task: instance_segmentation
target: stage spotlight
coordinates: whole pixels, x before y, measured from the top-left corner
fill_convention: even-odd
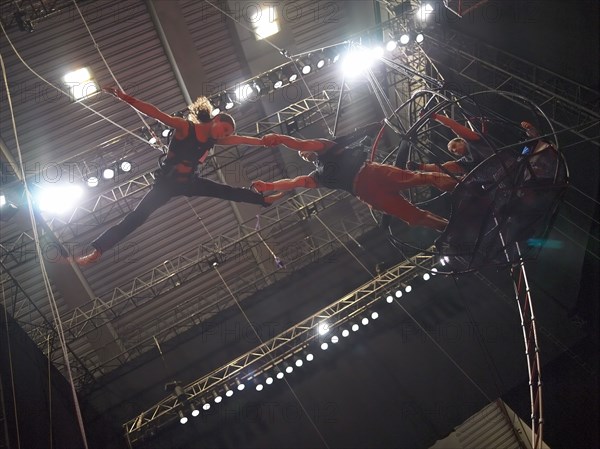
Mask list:
[[[390,52],[391,52],[396,49],[397,45],[397,43],[395,40],[391,40],[387,42],[386,46],[386,50]]]
[[[406,293],[410,293],[412,290],[412,286],[408,285],[405,287],[405,291]]]
[[[309,362],[313,361],[314,359],[314,357],[312,353],[308,353],[306,356],[306,360]]]
[[[285,373],[290,374],[292,373],[294,369],[292,365],[286,364],[285,371]]]
[[[131,162],[127,161],[123,160],[125,161],[121,161],[119,165],[119,169],[123,172],[126,173],[132,170],[132,166]]]
[[[399,40],[401,45],[406,45],[408,44],[410,40],[410,35],[407,33],[405,33],[401,35]]]
[[[331,337],[331,342],[334,344],[338,343],[339,339],[340,338],[339,337],[335,336],[335,335]]]
[[[395,296],[398,298],[402,297],[403,294],[401,290],[399,288],[397,291],[396,289]]]
[[[348,337],[350,333],[347,329],[344,329],[342,332],[342,336],[344,337]]]
[[[303,361],[302,359],[298,359],[295,361],[295,365],[298,367],[301,367],[303,365]]]
[[[418,43],[422,43],[424,40],[424,34],[418,31],[415,37],[415,42]]]
[[[371,319],[375,320],[378,319],[379,315],[378,312],[373,312],[371,315]]]
[[[321,52],[318,56],[315,57],[316,63],[315,65],[318,70],[322,68],[326,65],[326,57],[325,52]]]
[[[436,275],[438,271],[437,268],[435,268],[435,267],[431,269],[432,273],[431,272],[432,276],[435,276]]]
[[[215,118],[214,117],[221,113],[221,109],[217,106],[216,108],[215,106],[211,112],[211,117]]]
[[[294,65],[292,64],[287,66],[283,69],[283,74],[291,84],[292,83],[298,80],[298,73]]]
[[[39,206],[40,210],[51,213],[60,214],[68,211],[74,209],[79,198],[83,195],[83,191],[81,187],[77,185],[67,185],[63,186],[57,186],[41,189],[36,195],[36,199]]]
[[[363,317],[361,321],[361,323],[364,327],[365,326],[369,323],[369,319],[367,317]]]
[[[321,344],[321,349],[323,350],[327,350],[328,348],[328,343],[325,342]]]
[[[262,384],[263,383],[257,383],[255,387],[256,391],[262,391],[264,387]]]
[[[172,129],[168,128],[166,128],[161,132],[162,137],[167,138],[168,138],[171,133],[172,133]],[[211,112],[211,115],[216,116],[221,111],[216,108]],[[216,113],[213,111],[217,110],[217,112]]]
[[[359,325],[355,323],[354,323],[351,328],[353,330],[351,331],[357,332],[359,329]]]
[[[210,403],[206,402],[206,400],[204,399],[202,399],[202,408],[204,411],[208,411],[209,410],[211,406]]]
[[[193,404],[190,404],[191,416],[193,417],[197,417],[200,413],[199,409]]]
[[[256,91],[254,84],[244,84],[239,86],[235,90],[236,98],[241,102],[245,101],[249,101],[257,98]],[[256,95],[256,98],[252,98],[255,97]]]
[[[428,273],[424,273],[423,276],[423,280],[427,281],[428,280],[430,279],[430,274]]]
[[[273,85],[274,89],[278,89],[282,87],[283,87],[284,82],[283,77],[283,73],[280,71],[275,71],[277,72],[273,72],[269,73],[268,77],[271,82]]]
[[[222,396],[219,394],[215,392],[214,395],[214,402],[218,404],[219,403],[222,401]]]
[[[329,331],[329,327],[328,323],[324,322],[323,322],[318,325],[318,334],[320,335],[324,335]]]
[[[108,180],[114,178],[115,172],[114,170],[110,168],[107,168],[103,170],[103,178]]]
[[[392,295],[387,295],[386,300],[387,303],[390,304],[394,301],[392,300],[394,300]]]
[[[234,392],[233,390],[226,386],[225,387],[225,391],[226,389],[225,395],[226,397],[230,397],[233,396]]]
[[[97,187],[99,183],[99,179],[93,175],[86,180],[88,186],[94,188],[92,187]]]
[[[245,386],[245,384],[238,380],[236,383],[237,383],[237,387],[238,391],[240,391],[244,390]]]
[[[273,377],[270,376],[265,379],[265,383],[268,385],[271,385],[273,382],[274,381]]]
[[[280,371],[278,373],[277,371],[276,378],[279,380],[283,379],[284,375],[284,372]]]
[[[308,75],[312,70],[312,66],[311,66],[310,62],[297,61],[301,69],[301,73],[304,75]]]
[[[178,413],[180,420],[179,418],[179,422],[182,424],[186,424],[188,422],[188,418],[185,415],[182,410],[179,410]]]

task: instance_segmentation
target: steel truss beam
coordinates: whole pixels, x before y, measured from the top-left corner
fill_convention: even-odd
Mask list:
[[[366,311],[395,286],[402,282],[408,282],[424,271],[432,268],[435,262],[434,256],[427,254],[419,254],[392,268],[380,275],[294,326],[186,386],[184,390],[187,401],[197,403],[203,399],[207,400],[212,397],[213,392],[222,391],[226,385],[232,385],[238,381],[247,381],[272,368],[306,347],[318,338],[317,327],[326,320],[330,330],[336,329]],[[167,424],[176,418],[182,404],[175,396],[171,395],[123,425],[128,441],[132,444],[142,439],[147,429],[157,429]]]
[[[432,30],[427,42],[435,50],[451,55],[444,64],[440,64],[462,77],[478,88],[468,90],[504,90],[520,94],[530,99],[537,105],[558,125],[563,129],[568,129],[583,140],[600,148],[600,93],[529,62],[485,44],[478,40],[450,30],[436,28]],[[431,52],[431,56],[434,60],[436,52]]]

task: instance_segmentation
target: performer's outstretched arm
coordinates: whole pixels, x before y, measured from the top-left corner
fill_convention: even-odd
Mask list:
[[[275,146],[281,144],[286,146],[294,150],[301,151],[318,152],[325,151],[335,145],[335,142],[327,139],[310,139],[304,140],[285,135],[275,134],[267,134],[262,139],[265,145],[270,146]]]
[[[276,191],[288,191],[298,187],[307,188],[316,188],[318,187],[317,183],[313,177],[309,175],[305,175],[290,179],[283,179],[272,182],[256,181],[252,182],[252,187],[259,192]]]
[[[159,121],[167,126],[175,129],[176,133],[176,137],[185,137],[188,127],[187,121],[183,118],[172,116],[162,111],[153,105],[140,100],[127,94],[121,90],[110,87],[104,87],[103,90],[108,93],[131,105],[135,109],[144,114]],[[178,135],[178,133],[184,133],[185,135]]]
[[[262,138],[258,138],[249,136],[231,135],[230,136],[217,140],[217,144],[224,145],[248,145],[261,146],[265,145]]]
[[[432,114],[431,118],[446,126],[452,130],[457,136],[469,141],[475,141],[480,139],[479,133],[478,134],[467,127],[446,116],[437,114]]]

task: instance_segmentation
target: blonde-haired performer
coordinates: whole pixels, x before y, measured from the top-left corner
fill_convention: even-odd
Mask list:
[[[166,114],[154,106],[133,97],[120,90],[113,88],[103,88],[104,91],[127,103],[140,112],[161,122],[175,130],[166,155],[161,161],[160,167],[155,173],[155,181],[151,189],[144,197],[133,211],[127,214],[121,222],[110,228],[92,242],[93,251],[88,255],[77,258],[77,264],[86,265],[98,260],[103,253],[110,249],[141,225],[155,211],[176,196],[200,196],[221,198],[230,201],[250,203],[265,206],[271,204],[278,196],[266,197],[250,189],[233,187],[200,177],[197,173],[198,166],[203,163],[210,150],[216,145],[232,145],[241,144],[263,146],[262,138],[248,137],[235,135],[235,120],[228,114],[221,113],[211,118],[212,105],[206,97],[201,97],[188,107],[189,113],[187,119]]]

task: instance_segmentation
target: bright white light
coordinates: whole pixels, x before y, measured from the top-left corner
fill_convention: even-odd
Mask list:
[[[162,137],[166,138],[167,137],[168,137],[171,132],[171,129],[167,128],[162,131]],[[214,108],[212,112],[215,114],[213,116],[218,114],[220,112],[214,113]],[[218,109],[217,107],[216,109]]]
[[[386,298],[386,302],[390,304],[392,303],[394,299],[393,299],[392,295],[388,295]]]
[[[221,113],[221,111],[219,107],[215,107],[211,112],[210,116],[214,118],[214,117]],[[164,130],[163,132],[163,136],[166,137],[168,136],[164,136]]]
[[[310,73],[312,69],[310,65],[307,64],[302,67],[301,71],[303,75],[306,75]]]
[[[417,33],[416,38],[415,36],[415,41],[418,43],[422,43],[424,39],[424,35],[421,33]]]
[[[317,69],[320,69],[324,67],[325,65],[325,59],[322,58],[318,60],[316,65]]]
[[[285,370],[286,373],[288,374],[292,373],[294,368],[291,366],[287,366]]]
[[[321,349],[323,350],[327,350],[328,348],[328,343],[325,342],[321,344]]]
[[[256,10],[254,12],[249,6],[246,11],[253,11],[249,16],[249,21],[250,21],[255,33],[256,40],[264,39],[277,33],[280,31],[277,15],[277,8],[270,7],[268,8],[260,8],[259,6],[255,6]]]
[[[432,275],[436,275],[438,271],[437,268],[435,268],[435,267],[430,270],[433,272]]]
[[[0,207],[4,206],[6,203],[7,202],[6,199],[5,195],[0,195]]]
[[[334,344],[338,343],[339,339],[337,336],[332,336],[331,338],[331,342]]]
[[[257,95],[255,91],[250,84],[245,84],[240,86],[239,86],[235,89],[235,93],[238,100],[240,101],[244,101],[251,100],[254,95],[254,99],[256,99],[258,95]]]
[[[153,136],[147,141],[152,145],[153,145],[157,143],[157,138],[154,136]]]
[[[263,386],[262,384],[257,384],[256,386],[256,390],[258,391],[262,391],[264,387]]]
[[[276,378],[280,380],[284,377],[284,373],[283,372],[279,372],[276,374]]]
[[[227,390],[225,394],[227,398],[228,397],[231,397],[234,393],[234,391],[232,390]]]
[[[237,386],[238,391],[240,391],[244,390],[245,386],[245,384],[241,383]]]
[[[323,322],[318,325],[318,331],[319,335],[323,335],[325,334],[329,331],[329,327],[328,323],[324,322]]]
[[[408,44],[410,40],[410,36],[407,34],[402,34],[400,38],[400,42],[403,46],[404,45]]]
[[[113,169],[108,168],[103,170],[103,178],[106,179],[110,179],[114,178],[115,173]]]
[[[408,284],[405,288],[405,292],[408,293],[410,293],[412,291],[412,287],[409,285]]]
[[[46,188],[37,195],[37,200],[40,210],[57,214],[61,214],[73,209],[83,194],[83,190],[80,186],[72,185],[67,186],[57,186],[49,188]]]
[[[296,73],[294,73],[289,76],[289,81],[290,83],[296,81],[298,78],[298,74]]]
[[[342,62],[342,69],[347,77],[351,77],[359,75],[369,69],[373,64],[376,58],[375,52],[369,49],[363,48],[355,48],[348,52]]]
[[[186,416],[182,416],[181,418],[180,416],[180,423],[182,424],[186,424],[188,422],[188,418]]]
[[[193,417],[197,417],[200,413],[200,411],[196,408],[194,408],[191,413],[191,414]]]
[[[128,161],[122,161],[120,164],[120,169],[124,172],[128,172],[131,170],[132,166],[132,164]]]
[[[380,316],[379,315],[377,312],[373,312],[371,315],[371,319],[375,320],[376,319]]]
[[[297,359],[299,360],[296,360],[295,364],[297,367],[301,367],[303,364],[303,360],[301,359]]]
[[[390,52],[391,52],[396,49],[397,45],[397,42],[394,40],[390,40],[386,45],[386,50]]]
[[[309,361],[309,362],[314,360],[314,357],[312,353],[308,353],[306,356],[306,360]]]
[[[222,401],[222,396],[219,395],[215,397],[214,402],[218,404],[219,403]]]
[[[401,290],[399,289],[395,292],[395,296],[398,298],[402,297],[402,293],[403,294]]]
[[[99,88],[96,82],[92,78],[91,74],[87,68],[83,68],[67,73],[63,78],[67,90],[69,90],[74,100],[79,100],[99,92]]]
[[[417,11],[416,17],[420,20],[422,21],[426,21],[429,16],[433,13],[434,9],[432,5],[428,3],[424,5],[420,6],[418,10]]]
[[[225,104],[225,109],[228,110],[229,110],[234,107],[234,103],[231,99],[227,99],[226,103]]]
[[[384,53],[384,51],[383,47],[377,46],[372,51],[374,58],[379,58],[383,57]]]
[[[211,406],[210,403],[204,403],[202,407],[205,411],[209,410]]]
[[[344,329],[342,332],[342,336],[344,337],[348,337],[350,333],[347,329]]]
[[[445,263],[446,261],[448,263],[450,260],[448,256],[444,256]]]
[[[441,265],[444,266],[445,266],[446,262],[444,258],[441,258],[440,261]]]
[[[266,378],[265,382],[267,385],[271,385],[273,382],[274,381],[272,377],[267,377],[269,378]]]
[[[87,178],[87,185],[90,187],[94,187],[98,186],[99,182],[98,178],[94,176]]]
[[[369,319],[366,317],[364,317],[361,321],[361,323],[365,326],[369,323]]]
[[[430,277],[431,277],[429,273],[424,273],[423,275],[423,279],[426,281],[430,279]]]
[[[359,329],[359,325],[355,323],[356,324],[353,324],[351,328],[353,330],[351,331],[357,332]]]

